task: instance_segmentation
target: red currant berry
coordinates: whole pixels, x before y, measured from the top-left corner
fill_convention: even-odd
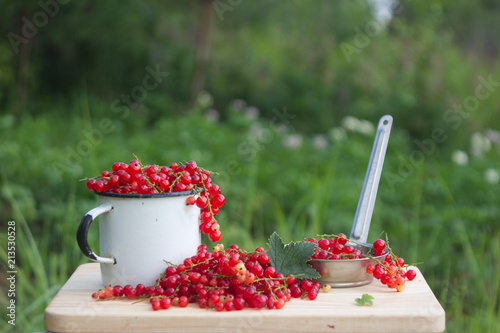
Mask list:
[[[225,307],[224,303],[220,302],[217,302],[215,305],[216,312],[217,311],[219,312],[224,310],[224,305]]]
[[[354,252],[354,247],[350,245],[348,245],[344,247],[342,252],[345,254],[352,254],[353,250]]]
[[[264,295],[262,294],[258,294],[260,295],[256,295],[253,299],[253,305],[257,308],[262,308],[266,306],[268,298]]]
[[[151,174],[149,177],[150,184],[151,183],[156,185],[158,184],[162,181],[161,177],[156,174]]]
[[[204,298],[200,298],[198,301],[198,306],[201,308],[206,308],[208,304],[207,300]]]
[[[178,306],[181,307],[187,307],[187,306],[189,302],[188,297],[184,296],[180,296],[179,299]]]
[[[137,173],[139,174],[134,174],[131,179],[131,181],[135,181],[140,185],[142,185],[146,183],[146,177],[141,173]]]
[[[236,253],[234,253],[229,256],[229,263],[231,266],[235,266],[239,263],[240,257],[240,255]]]
[[[209,239],[214,242],[216,242],[220,240],[221,238],[221,233],[218,229],[217,231],[213,231],[209,233]]]
[[[142,284],[138,284],[136,287],[137,294],[139,295],[143,295],[145,293],[146,287]]]
[[[285,301],[281,298],[277,299],[274,303],[274,305],[276,309],[280,309],[284,307],[285,303]]]
[[[378,266],[373,270],[373,274],[374,278],[379,279],[381,279],[385,274],[385,272],[383,268],[379,266]]]
[[[113,172],[115,172],[115,173],[122,168],[121,165],[123,163],[119,162],[117,162],[113,164],[112,167]]]
[[[396,262],[396,266],[400,268],[404,267],[405,263],[404,259],[402,258],[397,258]]]
[[[192,179],[190,175],[188,174],[190,173],[185,173],[180,177],[180,181],[184,184],[187,185],[191,183]]]
[[[95,179],[89,179],[86,184],[86,185],[89,190],[94,190],[94,188],[96,181]]]
[[[133,175],[138,173],[141,172],[141,167],[139,161],[136,160],[132,160],[127,167],[126,171],[130,174]]]
[[[200,225],[200,229],[203,234],[209,234],[212,230],[211,228],[212,224],[210,223],[203,223]]]
[[[254,274],[250,272],[245,275],[245,282],[249,284],[251,284],[255,281],[256,277],[255,274]]]
[[[318,245],[321,249],[326,250],[329,248],[330,244],[328,240],[329,239],[321,239],[318,241]]]
[[[152,309],[155,310],[155,311],[160,309],[161,308],[160,301],[157,299],[153,299],[151,302]]]
[[[101,289],[97,292],[99,299],[105,299],[106,297],[106,291],[105,289]]]
[[[343,245],[342,245],[339,243],[334,243],[331,248],[333,253],[338,255],[338,254],[342,253],[343,249]]]
[[[145,168],[144,171],[148,176],[154,174],[156,174],[158,171],[158,167],[154,165],[147,165],[143,168]]]
[[[260,264],[264,265],[268,263],[269,261],[270,260],[268,255],[264,253],[262,253],[261,255],[260,253],[258,260]]]
[[[286,280],[286,284],[288,285],[292,285],[296,282],[296,278],[292,276],[290,275],[292,274],[287,274],[286,278],[287,276],[288,278]]]
[[[394,277],[390,277],[387,279],[387,283],[386,283],[388,287],[392,289],[396,288],[397,284],[396,283],[396,278]]]
[[[194,174],[198,169],[197,165],[195,161],[188,161],[186,164],[186,169],[190,174]]]
[[[97,192],[104,192],[106,191],[106,187],[107,183],[103,180],[97,180],[95,184],[94,185],[94,190]]]
[[[233,301],[226,301],[226,303],[224,305],[225,310],[227,311],[231,311],[235,309],[235,307]]]
[[[410,281],[414,280],[416,276],[416,272],[412,269],[409,269],[406,273],[406,278]]]
[[[236,310],[240,310],[244,309],[246,305],[246,301],[242,298],[240,297],[236,297],[233,302],[235,309]]]
[[[160,307],[163,309],[167,309],[171,306],[172,302],[171,298],[167,297],[162,297],[160,301]]]
[[[403,287],[405,285],[405,281],[404,278],[400,277],[397,277],[395,280],[396,288],[399,287]]]
[[[292,284],[290,287],[291,295],[292,297],[297,298],[301,297],[302,293],[302,291],[301,287],[297,284]]]
[[[311,280],[303,280],[300,285],[303,290],[308,291],[311,289],[313,284]]]
[[[316,299],[318,294],[318,290],[315,288],[311,288],[307,293],[307,297],[311,300],[315,300]]]
[[[264,276],[268,278],[272,278],[275,277],[276,273],[276,269],[274,267],[270,266],[268,267],[264,270]]]
[[[207,198],[202,196],[199,196],[196,201],[196,205],[200,208],[205,208],[207,206],[207,202],[208,202]]]
[[[225,198],[222,194],[218,194],[213,200],[213,205],[216,207],[221,207],[223,206],[225,202]]]
[[[174,185],[173,192],[182,192],[187,190],[187,186],[184,184],[180,182],[178,182]]]
[[[387,285],[390,281],[391,277],[389,276],[391,275],[385,274],[380,278],[381,283],[385,285]]]
[[[342,245],[345,245],[347,242],[347,236],[345,235],[346,234],[340,233],[336,235],[335,239],[336,243],[338,243]]]
[[[176,267],[174,266],[168,266],[165,271],[165,276],[168,277],[173,275],[177,273]]]
[[[378,239],[373,244],[373,249],[376,251],[382,251],[384,250],[386,245],[384,240]]]
[[[250,270],[256,277],[261,277],[263,275],[263,271],[264,271],[261,265],[259,264],[254,264]]]

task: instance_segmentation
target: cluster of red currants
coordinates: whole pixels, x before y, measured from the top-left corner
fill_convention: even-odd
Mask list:
[[[403,258],[397,257],[387,245],[385,241],[380,239],[376,240],[368,253],[363,253],[358,249],[348,243],[348,240],[345,234],[341,233],[335,235],[322,235],[329,236],[321,239],[310,238],[306,240],[316,244],[313,254],[310,259],[338,260],[370,258],[376,263],[366,266],[367,273],[372,274],[375,278],[380,279],[381,283],[399,291],[403,291],[405,284],[405,278],[411,281],[416,277],[416,272],[412,269],[408,269]],[[378,259],[383,256],[383,261]]]
[[[221,237],[220,227],[215,218],[225,201],[225,197],[221,194],[219,186],[212,183],[211,172],[198,167],[195,161],[190,161],[184,164],[173,163],[169,166],[143,165],[136,159],[127,164],[122,162],[117,162],[112,165],[112,171],[103,171],[100,176],[87,180],[87,188],[100,193],[149,194],[172,192],[194,191],[195,195],[188,197],[186,203],[192,205],[196,205],[201,209],[200,220],[200,230],[205,234],[209,235],[209,239],[215,242],[219,241]]]
[[[404,259],[396,256],[383,240],[379,239],[373,243],[374,255],[376,256],[380,256],[387,252],[383,262],[375,258],[372,258],[377,262],[375,265],[371,264],[366,267],[366,272],[373,275],[375,278],[380,280],[382,284],[386,285],[390,288],[395,289],[398,291],[403,291],[405,287],[405,279],[410,281],[416,278],[416,272],[412,269],[406,269]]]
[[[264,249],[260,247],[252,252],[245,252],[236,245],[232,245],[225,251],[222,244],[217,244],[212,252],[207,252],[207,245],[200,245],[195,256],[185,259],[183,264],[168,266],[163,274],[158,278],[155,286],[145,286],[141,284],[134,287],[130,285],[124,287],[118,286],[109,286],[92,294],[92,299],[108,299],[123,298],[146,299],[150,301],[153,310],[167,309],[172,305],[185,307],[190,303],[197,303],[200,308],[212,308],[218,311],[242,310],[246,307],[260,309],[264,308],[273,309],[281,309],[292,298],[306,297],[312,300],[316,299],[320,289],[320,284],[307,279],[301,280],[294,276],[277,273]],[[322,289],[329,292],[329,285]]]
[[[319,239],[313,238],[306,239],[308,240],[306,241],[316,244],[313,255],[312,254],[311,259],[341,260],[342,259],[358,259],[364,257],[361,251],[357,249],[353,246],[348,244],[348,240],[346,234],[340,233],[336,235],[329,235],[332,237]]]

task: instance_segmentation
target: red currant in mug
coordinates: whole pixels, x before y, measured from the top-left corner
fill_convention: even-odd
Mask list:
[[[209,239],[214,242],[216,242],[220,240],[221,238],[221,232],[218,230],[214,231],[213,231],[209,233]]]

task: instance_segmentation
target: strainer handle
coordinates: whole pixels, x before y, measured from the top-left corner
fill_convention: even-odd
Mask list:
[[[366,243],[376,198],[382,170],[388,143],[393,120],[392,116],[388,115],[384,115],[379,121],[364,181],[356,211],[350,236],[350,239],[359,243]]]

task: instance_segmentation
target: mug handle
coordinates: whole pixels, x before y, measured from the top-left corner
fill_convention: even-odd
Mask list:
[[[77,231],[77,241],[81,251],[87,257],[91,260],[107,264],[116,264],[116,260],[114,257],[110,258],[105,257],[101,257],[95,254],[91,249],[88,243],[87,237],[89,228],[93,220],[98,216],[106,212],[110,212],[113,208],[110,204],[105,203],[89,211],[83,218],[80,223],[79,227]]]

